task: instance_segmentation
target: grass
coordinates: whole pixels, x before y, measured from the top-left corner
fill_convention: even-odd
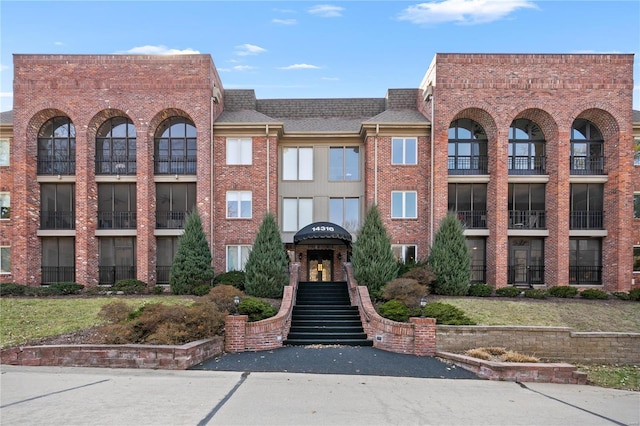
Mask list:
[[[601,387],[635,391],[640,391],[640,366],[636,365],[593,365],[575,364],[580,371],[587,372],[588,382]]]
[[[102,324],[97,315],[103,305],[119,299],[104,297],[91,298],[0,298],[0,347],[6,347],[25,343],[35,339],[82,330]],[[150,296],[141,298],[127,298],[121,299],[130,304],[133,310],[146,303],[161,302],[170,304],[177,303],[192,303],[191,299],[175,296],[154,297]]]

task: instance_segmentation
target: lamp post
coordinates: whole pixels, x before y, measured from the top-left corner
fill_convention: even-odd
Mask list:
[[[235,311],[234,315],[238,315],[238,306],[240,302],[240,297],[236,295],[235,297],[234,295],[233,302],[235,307]]]
[[[421,313],[421,317],[424,317],[424,309],[426,305],[427,301],[426,296],[422,296],[420,300]]]

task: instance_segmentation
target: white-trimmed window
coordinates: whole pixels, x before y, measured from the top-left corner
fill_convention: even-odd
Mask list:
[[[355,146],[349,146],[345,147],[330,147],[329,152],[329,181],[356,181],[360,180],[359,172],[360,164],[359,147]]]
[[[10,193],[8,192],[0,192],[0,219],[9,219],[10,217]]]
[[[226,194],[227,218],[252,218],[252,191],[228,191]]]
[[[282,175],[282,180],[301,180],[308,181],[313,180],[313,147],[283,147],[282,152],[282,162],[283,166]]]
[[[252,165],[252,139],[248,138],[227,138],[226,143],[226,165]]]
[[[633,217],[636,218],[640,218],[640,193],[634,193],[634,208],[633,213],[634,211]]]
[[[392,138],[392,164],[403,165],[413,165],[417,164],[417,138]]]
[[[640,275],[640,246],[634,246],[633,249],[633,272],[635,273],[639,273]]]
[[[243,271],[245,267],[247,261],[252,247],[251,245],[228,245],[226,250],[227,254],[226,272],[235,271]]]
[[[10,164],[10,144],[8,139],[0,139],[0,166],[9,166]]]
[[[356,197],[352,198],[330,198],[329,211],[329,221],[341,226],[351,233],[355,233],[359,226],[359,219],[360,213],[359,202],[359,198]]]
[[[4,247],[0,247],[0,274],[10,274],[11,270],[11,266],[10,247],[6,246],[2,246]]]
[[[392,199],[391,218],[397,218],[408,219],[417,218],[417,192],[413,191],[392,191]]]
[[[283,232],[296,232],[313,221],[313,198],[283,198],[282,214],[283,220]]]
[[[417,258],[416,255],[417,245],[392,245],[392,251],[394,256],[396,260],[404,263],[408,263],[415,262]]]

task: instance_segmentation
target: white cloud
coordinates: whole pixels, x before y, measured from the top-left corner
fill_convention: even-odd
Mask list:
[[[454,22],[462,24],[476,24],[492,22],[503,18],[518,9],[525,8],[538,8],[531,0],[443,0],[417,4],[408,7],[399,14],[398,20],[405,20],[415,24],[435,24],[447,22]]]
[[[171,55],[194,54],[199,54],[200,52],[196,50],[189,48],[182,50],[169,48],[163,45],[159,45],[155,46],[151,45],[141,46],[135,47],[126,51],[115,52],[121,54],[135,54],[158,55]]]
[[[235,46],[236,51],[236,55],[240,56],[244,56],[255,55],[263,53],[267,51],[267,50],[263,48],[256,45],[248,44],[243,44],[241,45]]]
[[[223,72],[228,72],[239,71],[237,72],[249,71],[257,68],[247,65],[237,65],[229,68],[218,68],[218,71]]]
[[[322,5],[311,6],[308,10],[309,13],[322,17],[341,17],[344,10],[344,8],[339,6],[329,5],[324,4]]]
[[[0,71],[8,70],[9,68],[9,66],[2,64],[0,64]]]
[[[0,98],[12,98],[13,96],[13,92],[0,92]]]
[[[320,69],[320,67],[315,65],[307,64],[302,63],[304,64],[295,64],[283,67],[278,67],[278,69],[285,70],[309,69]]]
[[[272,23],[283,25],[295,25],[297,24],[297,20],[295,19],[277,19],[277,18],[272,20]]]
[[[55,43],[54,41],[54,45],[59,46],[63,46],[64,44],[64,43],[60,41],[56,41]]]

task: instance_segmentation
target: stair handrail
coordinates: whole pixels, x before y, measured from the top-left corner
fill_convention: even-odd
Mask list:
[[[291,304],[289,308],[288,313],[285,319],[285,324],[290,323],[292,316],[293,308],[296,304],[297,300],[297,291],[299,283],[300,262],[294,262],[289,264],[289,286],[291,286],[293,290],[292,295]]]
[[[355,279],[353,276],[353,272],[351,268],[351,264],[348,262],[344,262],[343,265],[344,270],[349,292],[354,294],[354,296],[351,300],[355,299],[357,307],[358,305],[359,310],[365,318],[366,322],[369,323],[371,318],[364,308],[359,290],[355,284]]]

